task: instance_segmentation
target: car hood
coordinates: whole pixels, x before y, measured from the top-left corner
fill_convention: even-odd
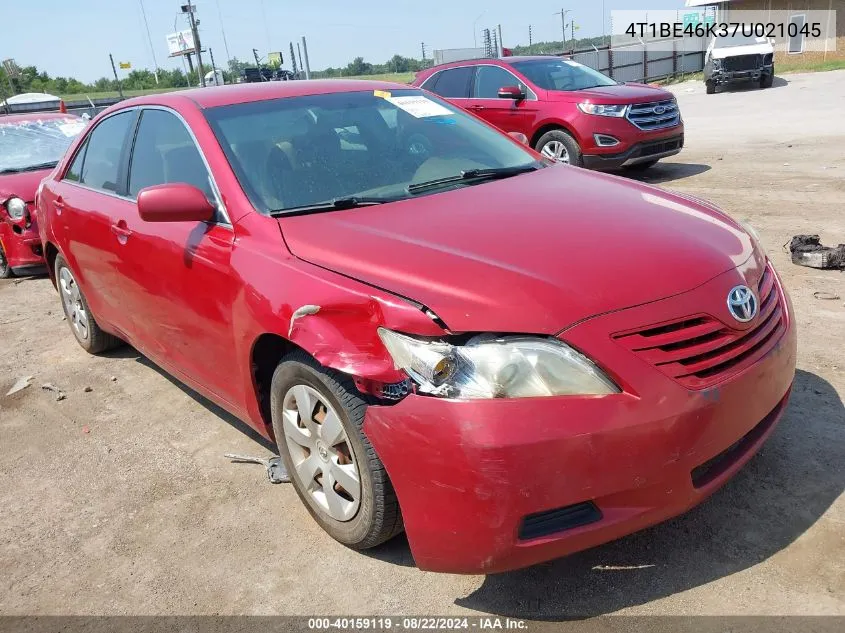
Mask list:
[[[51,173],[52,169],[45,170],[41,170],[14,174],[0,175],[0,204],[4,204],[10,197],[19,197],[27,203],[33,203],[36,192],[41,181]]]
[[[760,44],[712,49],[712,57],[715,59],[722,59],[739,56],[755,54],[768,54],[773,53],[773,48],[771,44],[765,43]]]
[[[551,101],[585,101],[601,103],[644,103],[672,99],[675,95],[664,89],[644,84],[627,83],[576,91],[547,91],[547,98]]]
[[[755,251],[750,237],[728,218],[709,207],[662,190],[615,177],[557,165],[518,177],[384,205],[278,219],[287,245],[296,257],[426,305],[454,331],[481,331],[552,334],[591,316],[650,302],[687,291],[747,261]]]

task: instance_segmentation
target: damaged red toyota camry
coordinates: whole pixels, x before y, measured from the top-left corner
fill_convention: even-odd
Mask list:
[[[787,402],[795,371],[796,337],[789,297],[753,233],[707,203],[626,180],[551,163],[465,112],[417,89],[381,82],[313,81],[219,87],[123,101],[99,116],[44,185],[39,200],[44,248],[74,336],[92,354],[127,341],[175,376],[275,441],[297,492],[316,522],[334,539],[356,549],[374,547],[405,529],[417,566],[442,572],[487,573],[523,567],[600,544],[675,516],[702,501],[736,473],[770,435]]]

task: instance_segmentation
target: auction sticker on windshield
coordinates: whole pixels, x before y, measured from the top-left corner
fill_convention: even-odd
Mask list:
[[[399,97],[390,97],[386,98],[387,101],[412,115],[416,118],[425,118],[439,116],[451,116],[453,112],[439,104],[423,96],[403,96]]]

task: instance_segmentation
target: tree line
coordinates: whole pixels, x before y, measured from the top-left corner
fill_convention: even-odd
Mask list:
[[[88,84],[71,77],[53,77],[34,66],[25,66],[20,69],[19,75],[10,81],[15,94],[30,92],[43,92],[58,95],[115,92],[119,89],[115,78],[103,77]],[[313,78],[328,78],[416,72],[428,67],[433,63],[429,58],[425,60],[402,56],[397,54],[384,63],[372,64],[359,55],[344,67],[332,67],[311,72]],[[181,68],[167,70],[159,68],[157,81],[154,71],[146,69],[136,69],[122,75],[120,80],[123,90],[130,91],[183,88],[199,84],[199,78],[195,72],[189,77]],[[558,54],[564,51],[564,43],[560,41],[534,43],[530,46],[518,45],[510,48],[515,55],[540,54]],[[254,67],[254,63],[233,58],[228,63],[224,71],[225,81],[230,82],[240,76],[245,68]],[[593,46],[600,47],[606,42],[602,37],[566,41],[566,51],[589,49]],[[4,69],[0,66],[0,96],[9,93],[9,82]]]

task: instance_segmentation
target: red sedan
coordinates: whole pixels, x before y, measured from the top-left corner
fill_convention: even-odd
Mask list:
[[[50,173],[71,143],[84,127],[84,122],[81,118],[65,114],[49,113],[0,116],[0,278],[8,278],[15,274],[26,274],[37,269],[43,269],[44,262],[34,205],[36,191],[42,179]]]
[[[405,529],[418,567],[447,572],[492,572],[526,566],[609,541],[688,510],[726,482],[761,447],[784,409],[795,373],[796,337],[789,298],[753,234],[708,204],[622,179],[555,164],[442,100],[406,86],[377,82],[313,81],[240,85],[143,97],[120,103],[99,116],[44,185],[40,200],[43,243],[72,332],[84,349],[96,354],[126,340],[168,371],[276,442],[293,484],[313,519],[339,542],[360,549],[376,546]]]

